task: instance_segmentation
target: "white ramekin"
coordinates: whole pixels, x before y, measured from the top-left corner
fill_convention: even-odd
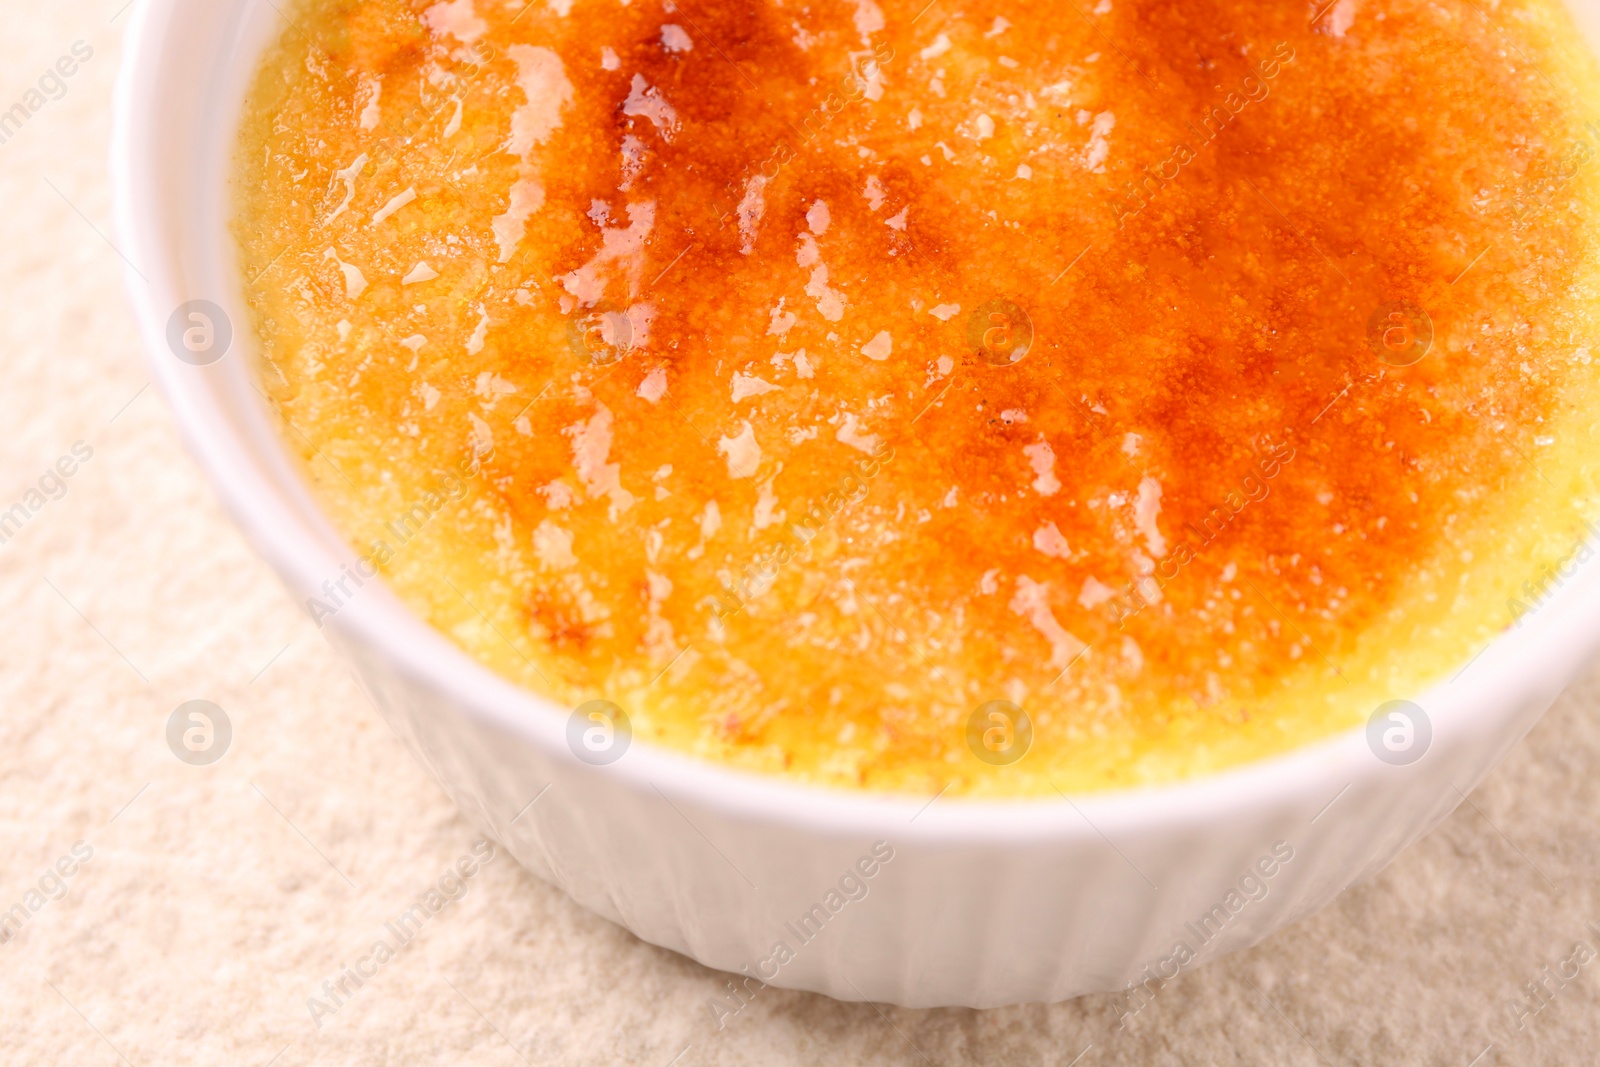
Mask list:
[[[1523,734],[1600,646],[1600,565],[1587,566],[1529,621],[1496,641],[1451,682],[1414,696],[1433,721],[1432,745],[1421,760],[1403,768],[1377,759],[1360,730],[1234,771],[1163,789],[1006,803],[896,798],[811,789],[710,766],[638,742],[614,765],[594,768],[574,758],[566,743],[567,710],[507,682],[467,656],[374,583],[335,615],[324,632],[354,663],[372,699],[469,817],[532,871],[642,938],[730,972],[747,968],[776,985],[909,1006],[985,1006],[1058,1000],[1192,964],[1171,954],[1181,940],[1203,960],[1249,945],[1321,907],[1349,884],[1372,875],[1445,816]],[[284,26],[272,0],[142,0],[133,11],[117,93],[112,161],[119,245],[133,265],[127,279],[152,368],[185,438],[239,525],[302,603],[354,556],[317,508],[252,381],[250,345],[230,232],[226,177],[241,100],[261,50]],[[221,304],[236,326],[233,351],[209,367],[176,359],[165,337],[175,308],[197,298]],[[828,893],[876,844],[893,859],[876,867],[865,897],[830,913]],[[1275,845],[1292,858],[1229,897]],[[796,924],[820,904],[827,923],[806,941]],[[1600,0],[1574,4],[1592,42]]]

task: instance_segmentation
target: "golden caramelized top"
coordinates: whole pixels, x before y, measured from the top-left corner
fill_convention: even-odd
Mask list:
[[[1573,544],[1593,486],[1597,152],[1594,65],[1553,1],[1338,0],[1327,7],[1234,0],[979,1],[461,0],[310,0],[259,74],[239,146],[238,231],[269,392],[362,563],[475,656],[572,708],[599,699],[626,710],[634,736],[731,764],[827,784],[919,793],[1050,794],[1174,780],[1290,748],[1362,721],[1384,700],[1416,696],[1512,621],[1506,600]],[[338,574],[310,608],[320,622],[359,593],[359,580]]]

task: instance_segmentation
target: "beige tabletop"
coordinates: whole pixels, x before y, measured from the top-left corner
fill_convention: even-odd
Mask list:
[[[359,692],[349,673],[224,516],[148,380],[123,291],[123,262],[112,235],[106,161],[125,0],[12,1],[0,47],[0,300],[0,509],[14,515],[0,560],[0,923],[0,1065],[65,1065],[650,1064],[1340,1064],[1596,1064],[1600,1053],[1600,674],[1573,689],[1466,804],[1377,878],[1260,946],[1184,975],[1119,1024],[1129,1001],[1114,995],[992,1011],[895,1009],[769,989],[719,1031],[708,1006],[726,978],[586,913],[498,852],[394,959],[328,1015],[307,1004],[475,844],[477,836]],[[219,704],[233,728],[225,756],[208,767],[181,762],[165,740],[169,716],[195,698]],[[66,79],[46,75],[75,47],[93,53]]]

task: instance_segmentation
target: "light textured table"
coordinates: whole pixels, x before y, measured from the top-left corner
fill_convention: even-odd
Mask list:
[[[1581,940],[1600,950],[1600,861],[1600,674],[1569,694],[1465,806],[1378,878],[1261,946],[1182,976],[1118,1030],[1113,996],[994,1011],[907,1011],[769,990],[717,1032],[707,1005],[725,978],[591,916],[499,854],[394,959],[316,1026],[306,1001],[362,954],[478,837],[359,694],[351,676],[224,517],[148,382],[123,296],[105,169],[124,0],[10,3],[0,46],[0,112],[19,100],[79,40],[94,55],[0,147],[0,300],[0,510],[41,502],[0,554],[0,910],[22,906],[28,919],[0,949],[0,1063],[65,1065],[648,1064],[1336,1064],[1600,1063],[1600,957],[1564,985],[1549,976]],[[227,755],[209,768],[180,763],[164,741],[168,715],[190,698],[223,706],[235,730]],[[54,501],[28,492],[77,441],[94,451]],[[1542,976],[1550,1001],[1518,1030],[1511,1007]],[[65,856],[65,889],[46,872]]]

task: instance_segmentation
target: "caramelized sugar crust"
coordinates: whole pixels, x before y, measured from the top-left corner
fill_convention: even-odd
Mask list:
[[[1289,748],[1362,720],[1381,700],[1412,695],[1508,623],[1505,597],[1576,530],[1572,498],[1590,492],[1595,150],[1591,61],[1564,53],[1566,17],[1544,0],[1477,5],[1341,0],[1330,7],[1213,0],[1114,0],[1089,10],[1056,3],[828,0],[799,3],[312,0],[261,71],[240,144],[238,235],[270,393],[351,544],[418,610],[479,658],[569,706],[601,698],[627,709],[636,736],[758,771],[883,790],[1024,794],[1168,781]],[[967,720],[992,699],[1027,709],[1033,746],[1018,763],[975,756]],[[333,575],[318,619],[360,591]]]

